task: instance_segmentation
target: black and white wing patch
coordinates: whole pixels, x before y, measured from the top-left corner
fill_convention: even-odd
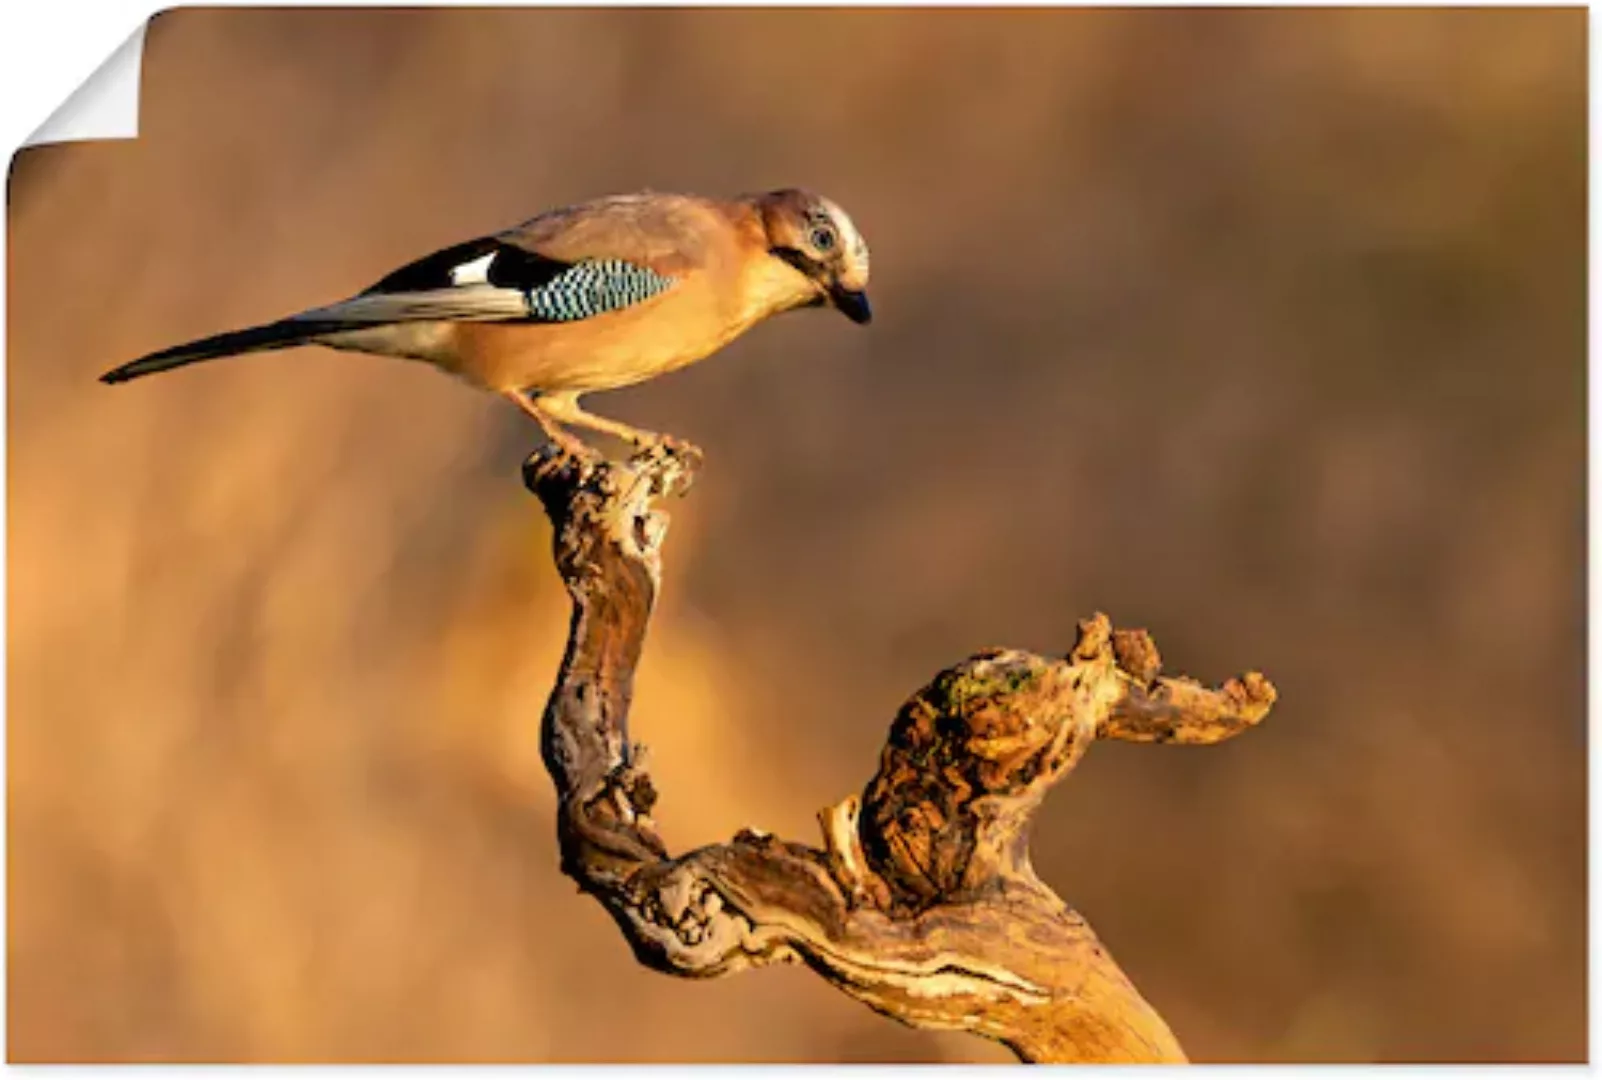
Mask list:
[[[652,298],[676,284],[676,279],[622,259],[601,259],[566,262],[547,258],[491,236],[447,248],[398,269],[367,290],[362,296],[433,293],[443,300],[452,294],[486,296],[493,292],[521,294],[522,304],[518,315],[508,315],[506,303],[498,303],[481,317],[546,322],[571,322],[626,308]]]
[[[425,292],[472,284],[486,284],[528,292],[561,274],[570,264],[547,258],[492,237],[485,237],[448,247],[397,269],[368,289],[367,293]]]

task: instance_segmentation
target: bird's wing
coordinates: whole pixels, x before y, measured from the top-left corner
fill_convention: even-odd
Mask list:
[[[424,320],[570,322],[633,306],[664,292],[704,262],[709,230],[717,228],[717,219],[702,201],[683,196],[633,195],[613,197],[549,212],[504,232],[454,245],[402,266],[353,299],[298,316],[310,320],[364,324]]]

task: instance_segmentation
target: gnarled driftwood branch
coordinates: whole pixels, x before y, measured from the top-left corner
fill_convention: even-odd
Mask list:
[[[553,522],[556,564],[575,604],[567,650],[543,719],[541,748],[559,796],[558,830],[563,870],[605,905],[642,963],[671,975],[714,977],[773,962],[802,962],[857,1000],[916,1027],[968,1030],[1004,1042],[1026,1061],[1180,1062],[1184,1053],[1164,1021],[1133,987],[1085,922],[1034,875],[1025,843],[1030,816],[1096,738],[1210,744],[1238,733],[1264,718],[1276,696],[1267,679],[1251,673],[1214,690],[1184,679],[1160,678],[1157,650],[1143,631],[1114,631],[1102,614],[1081,623],[1078,642],[1064,659],[1005,649],[982,652],[943,672],[907,702],[893,721],[877,772],[862,791],[821,812],[821,848],[744,830],[730,842],[671,857],[650,816],[656,798],[640,747],[627,737],[632,680],[657,591],[666,517],[650,505],[656,496],[689,480],[681,458],[662,454],[626,466],[547,453],[530,458],[524,476]]]

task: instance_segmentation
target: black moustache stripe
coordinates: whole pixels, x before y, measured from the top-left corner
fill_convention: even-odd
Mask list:
[[[799,250],[790,247],[780,246],[769,249],[771,254],[791,265],[810,278],[821,280],[826,276],[826,266],[821,262],[811,258]]]

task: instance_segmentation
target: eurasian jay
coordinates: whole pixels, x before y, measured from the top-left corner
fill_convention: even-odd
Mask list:
[[[586,412],[577,404],[582,394],[638,383],[705,358],[762,320],[790,309],[830,304],[859,325],[870,321],[868,247],[845,211],[825,197],[789,189],[723,200],[656,192],[616,196],[549,211],[507,231],[454,245],[400,267],[357,296],[261,326],[223,333],[152,353],[100,376],[111,384],[205,360],[309,344],[425,362],[510,399],[534,418],[551,439],[570,451],[582,448],[559,424],[589,428],[644,445],[662,437]]]

